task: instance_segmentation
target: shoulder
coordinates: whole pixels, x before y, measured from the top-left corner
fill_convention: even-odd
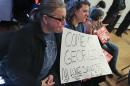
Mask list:
[[[66,25],[65,23],[65,27],[71,29],[72,27],[73,26],[67,23]]]
[[[25,46],[31,43],[32,42],[33,34],[34,36],[33,32],[34,34],[33,29],[33,28],[32,24],[28,24],[24,26],[20,29],[20,30],[15,33],[17,34],[15,34],[13,39],[12,40],[13,45],[20,46]]]
[[[75,28],[75,26],[74,25],[70,23],[66,23],[65,26],[66,28],[74,30]]]
[[[38,31],[41,29],[40,25],[36,23],[32,22],[29,23],[25,25],[17,32],[17,36],[23,37],[22,36],[25,38],[26,37],[32,36],[36,34],[39,34],[37,33],[41,31]]]

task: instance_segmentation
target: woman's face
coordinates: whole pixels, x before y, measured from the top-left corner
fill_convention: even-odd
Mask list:
[[[52,14],[46,15],[46,21],[47,31],[50,32],[59,33],[63,31],[63,29],[65,21],[66,13],[66,9],[64,8],[57,8]]]
[[[82,4],[81,8],[75,11],[75,15],[78,21],[80,22],[84,22],[88,19],[89,13],[89,6],[84,4]]]

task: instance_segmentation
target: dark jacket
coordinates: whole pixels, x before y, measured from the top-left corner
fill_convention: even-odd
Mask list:
[[[64,26],[67,28],[77,31],[84,33],[85,33],[85,29],[83,23],[79,23],[77,27],[76,27],[72,24],[70,23],[68,23]]]
[[[130,72],[129,70],[128,77],[128,83],[130,86]]]
[[[9,31],[5,32],[0,32],[0,76],[4,76],[5,75],[5,71],[4,62],[6,58],[6,56],[8,52],[9,46],[11,42],[13,37],[14,37],[15,32],[13,31]]]
[[[8,49],[13,37],[15,33],[14,31],[9,31],[5,32],[0,32],[0,57],[3,57],[4,56],[8,53]],[[3,58],[0,58],[0,60],[1,59]]]
[[[11,45],[10,48],[8,55],[8,58],[6,71],[8,76],[12,83],[12,86],[36,86],[37,82],[37,79],[39,74],[42,67],[43,62],[44,58],[43,59],[44,53],[43,53],[45,50],[46,44],[47,43],[43,42],[43,34],[41,30],[41,26],[40,24],[35,22],[36,23],[31,23],[22,28],[19,32],[16,33],[16,35],[13,40],[14,40]],[[60,46],[57,41],[57,47]],[[58,36],[56,34],[56,41]],[[40,82],[39,83],[40,85]]]

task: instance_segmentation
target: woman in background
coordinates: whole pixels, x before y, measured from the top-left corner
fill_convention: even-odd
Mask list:
[[[108,39],[107,43],[101,45],[103,49],[104,49],[112,55],[113,57],[109,63],[111,69],[114,74],[120,77],[122,76],[118,71],[116,67],[118,56],[118,49],[119,51],[118,47],[119,46],[117,46],[109,40]],[[94,9],[90,15],[91,21],[93,26],[91,27],[93,27],[92,30],[93,28],[92,32],[94,32],[94,31],[99,29],[103,26],[102,21],[103,15],[104,17],[104,11],[103,13],[102,9],[97,8],[95,9]]]

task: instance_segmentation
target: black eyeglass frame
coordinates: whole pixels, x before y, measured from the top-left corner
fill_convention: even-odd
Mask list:
[[[48,17],[52,18],[61,22],[65,21],[65,17],[59,18],[53,16],[48,14],[46,14]]]

